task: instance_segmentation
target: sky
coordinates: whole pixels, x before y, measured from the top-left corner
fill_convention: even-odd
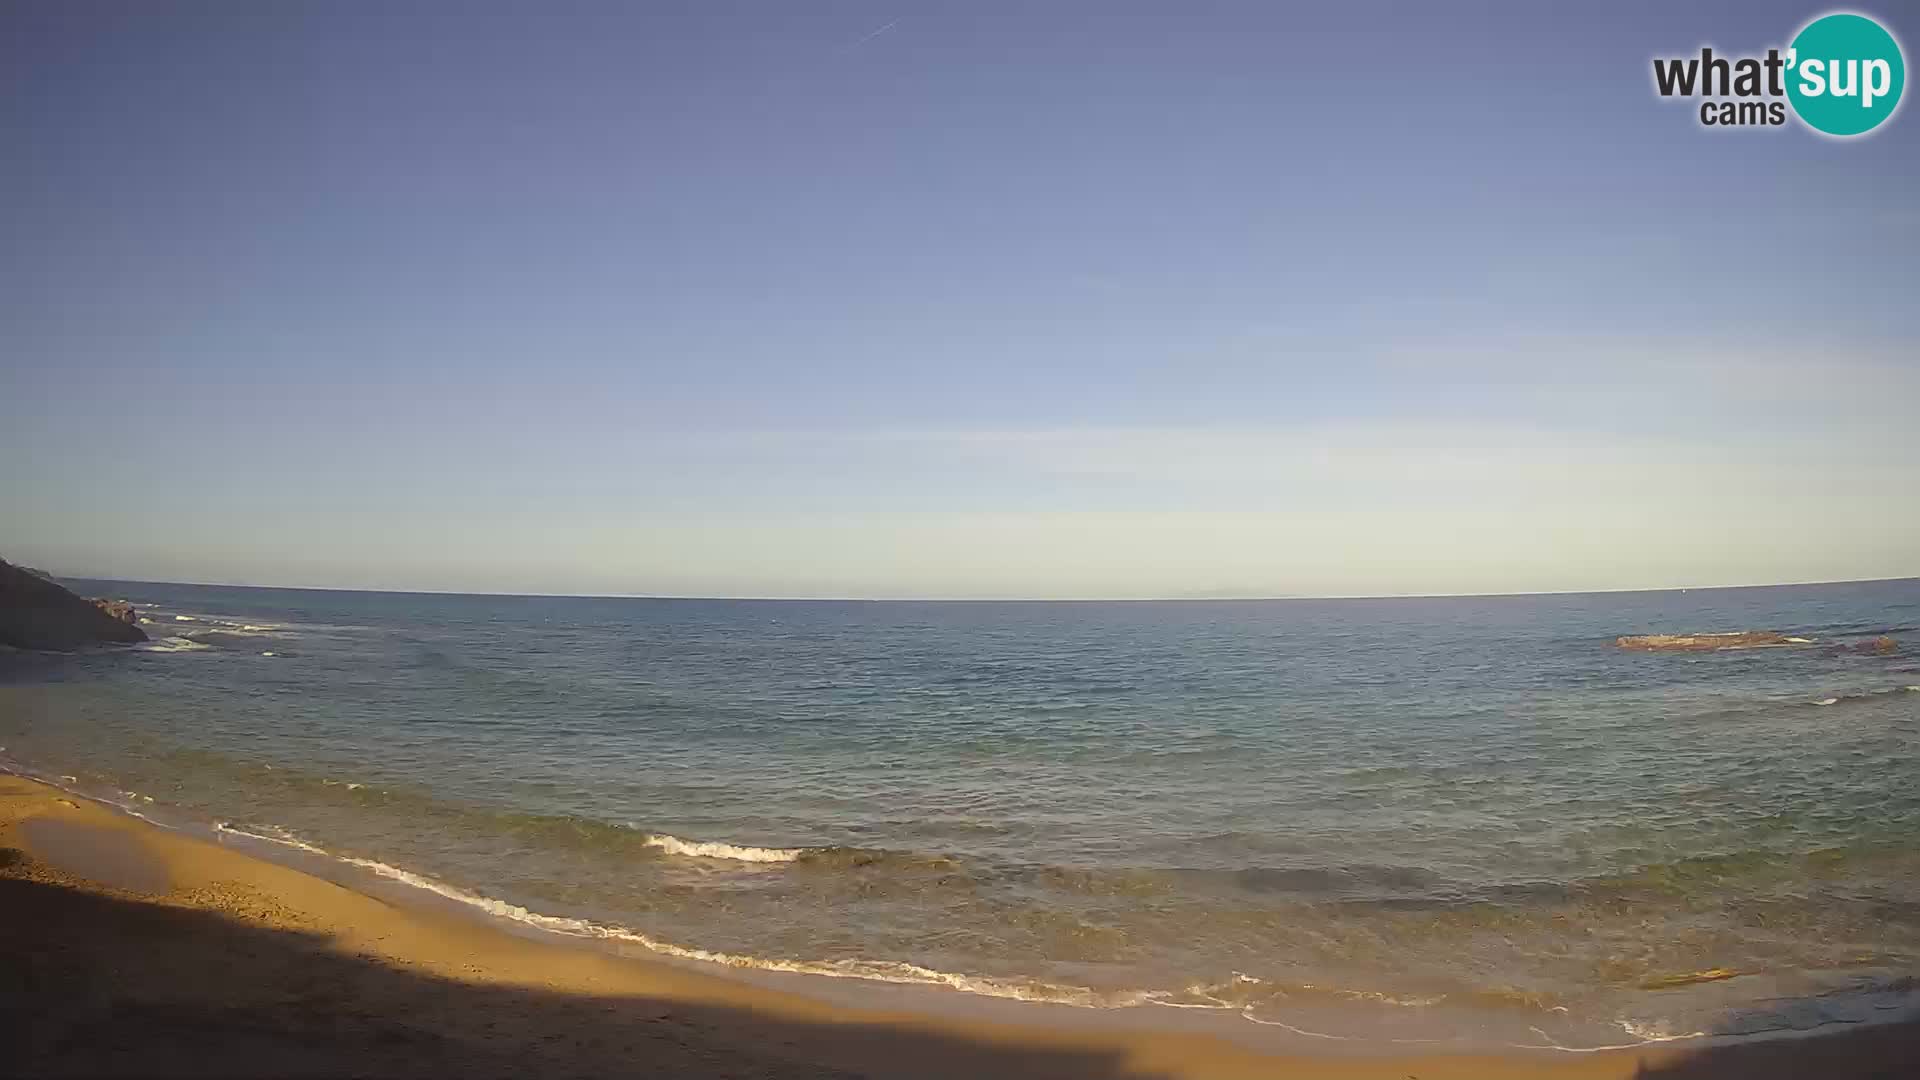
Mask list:
[[[7,4],[0,6],[0,557],[74,576],[383,589],[708,596],[1167,597],[1468,593],[1676,587],[1920,576],[1920,118],[1910,106],[1865,139],[1829,140],[1800,127],[1713,131],[1652,89],[1651,57],[1764,51],[1828,8],[1813,5],[567,4]],[[1920,4],[1867,7],[1908,44],[1920,41]]]

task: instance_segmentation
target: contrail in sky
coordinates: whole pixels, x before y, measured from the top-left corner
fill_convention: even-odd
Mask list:
[[[894,28],[901,19],[895,18],[848,45],[843,51],[850,51],[883,34]]]

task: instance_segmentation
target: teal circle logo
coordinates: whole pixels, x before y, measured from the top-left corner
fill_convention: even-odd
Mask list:
[[[1788,78],[1787,93],[1795,113],[1809,126],[1828,135],[1844,137],[1868,133],[1889,118],[1898,107],[1904,87],[1904,58],[1898,42],[1877,21],[1855,13],[1835,13],[1816,19],[1800,31],[1789,47],[1787,62]]]

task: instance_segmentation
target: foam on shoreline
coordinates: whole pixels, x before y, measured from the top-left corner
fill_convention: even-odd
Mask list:
[[[381,861],[336,853],[273,825],[216,822],[212,833],[274,845],[351,867],[501,919],[562,936],[634,945],[661,956],[736,969],[950,989],[977,996],[1105,1010],[1149,1005],[1209,1011],[1307,1039],[1340,1043],[1448,1047],[1450,1053],[1485,1048],[1581,1055],[1637,1049],[1670,1042],[1708,1040],[1717,1043],[1806,1035],[1825,1028],[1767,1031],[1733,1035],[1691,1030],[1671,1031],[1662,1022],[1623,1017],[1612,1022],[1635,1041],[1588,1045],[1568,1043],[1534,1027],[1541,1041],[1471,1042],[1453,1038],[1397,1038],[1384,1034],[1347,1034],[1318,1030],[1302,1017],[1261,1015],[1255,1005],[1199,992],[1213,988],[1194,987],[1184,994],[1150,990],[1098,991],[1089,988],[946,972],[909,963],[867,960],[812,961],[750,956],[674,944],[633,929],[580,918],[547,914],[451,885]],[[119,803],[32,777],[36,781],[173,832],[192,835],[197,829],[156,821]],[[1425,1008],[1435,999],[1397,999],[1366,992],[1324,988],[1328,994],[1377,999],[1376,1003]],[[1234,983],[1260,984],[1262,980],[1236,975]],[[1886,1021],[1903,1020],[1904,1014],[1885,1016]],[[1863,1026],[1855,1022],[1836,1022],[1833,1026]],[[131,800],[143,797],[123,791]]]

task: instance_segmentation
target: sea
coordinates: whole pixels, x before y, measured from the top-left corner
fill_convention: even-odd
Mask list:
[[[1134,1025],[1195,1018],[1331,1044],[1588,1050],[1656,1041],[1770,1035],[1907,1015],[1920,993],[1920,579],[1842,584],[1595,594],[1324,600],[1097,602],[778,601],[415,594],[69,580],[77,592],[134,601],[151,642],[68,654],[0,653],[0,766],[216,841],[543,932],[716,970],[778,973],[795,985],[925,987],[927,1000],[1003,999],[1046,1017],[1109,1010]],[[1775,646],[1672,653],[1621,649],[1618,635],[1758,630],[1798,639]]]

